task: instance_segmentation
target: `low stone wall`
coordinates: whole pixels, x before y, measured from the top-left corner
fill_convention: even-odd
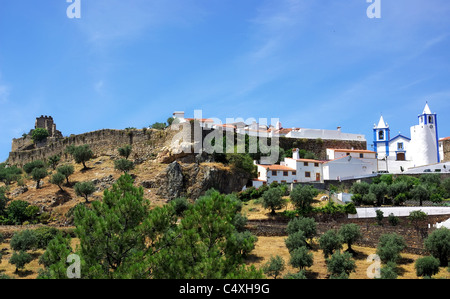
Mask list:
[[[418,254],[425,254],[424,241],[435,228],[433,226],[450,218],[450,215],[436,215],[430,216],[416,228],[409,221],[407,217],[399,217],[400,221],[399,225],[395,226],[391,226],[386,217],[379,226],[375,219],[353,219],[341,218],[337,220],[330,218],[330,221],[320,222],[316,220],[317,226],[317,232],[319,236],[331,229],[339,230],[342,225],[352,223],[359,225],[363,237],[355,244],[357,245],[376,248],[379,240],[383,234],[392,233],[396,233],[402,236],[405,240],[407,247],[403,252]],[[289,219],[279,219],[273,220],[257,221],[253,220],[248,222],[248,229],[258,236],[287,236],[286,229]]]

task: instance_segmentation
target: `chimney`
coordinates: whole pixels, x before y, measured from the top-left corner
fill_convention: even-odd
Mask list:
[[[173,113],[173,117],[176,118],[180,119],[184,119],[185,113],[184,111],[176,111]]]
[[[341,126],[338,126],[337,129],[337,131],[341,132]]]
[[[295,148],[292,150],[293,154],[292,158],[295,160],[296,160],[300,159],[299,154],[299,149],[297,148]]]

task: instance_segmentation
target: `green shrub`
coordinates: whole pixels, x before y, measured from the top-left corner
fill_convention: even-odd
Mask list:
[[[7,209],[7,213],[9,221],[13,224],[20,225],[24,222],[28,220],[28,216],[26,212],[26,210],[29,205],[29,203],[25,201],[19,200],[13,200],[9,205]]]
[[[25,265],[31,262],[32,260],[32,256],[29,254],[23,251],[18,252],[20,253],[14,252],[12,255],[9,261],[9,263],[16,266],[16,268],[15,272],[17,273],[19,269],[24,269]]]
[[[266,262],[262,268],[264,273],[265,274],[275,279],[277,279],[284,270],[285,268],[285,262],[283,258],[278,255],[274,257],[272,255],[268,262]]]
[[[316,236],[317,232],[317,225],[314,219],[314,218],[299,217],[292,220],[288,223],[286,231],[287,231],[288,235],[291,235],[295,233],[300,231],[304,233],[304,238],[309,239],[311,244],[313,238]]]
[[[302,247],[306,247],[307,245],[305,233],[302,231],[297,231],[297,232],[290,234],[286,240],[285,238],[285,242],[287,249],[288,247],[289,252],[292,252],[297,249]]]
[[[31,250],[37,248],[37,237],[35,232],[31,230],[22,230],[24,231],[16,232],[10,240],[10,244],[11,248],[15,251],[24,251]]]
[[[363,195],[359,194],[353,194],[352,198],[351,199],[355,204],[359,206],[360,205],[363,203]]]
[[[46,163],[41,160],[36,160],[25,164],[23,168],[23,169],[26,173],[30,175],[34,169],[39,168],[45,169],[46,167]]]
[[[380,258],[383,263],[392,262],[396,263],[400,257],[400,252],[407,246],[403,237],[395,233],[389,233],[381,236],[378,244],[376,252]]]
[[[449,264],[450,252],[450,229],[443,227],[433,231],[427,238],[424,243],[426,249],[432,256],[440,260],[440,264],[443,268]]]
[[[348,247],[348,249],[347,249],[350,253],[354,252],[351,246],[359,239],[360,239],[362,235],[360,229],[360,228],[357,224],[349,223],[351,224],[346,224],[342,225],[338,232],[341,238],[344,243],[347,243]]]
[[[319,239],[319,246],[323,251],[323,253],[326,260],[335,251],[341,250],[343,246],[342,245],[343,241],[341,236],[334,230],[327,230]]]
[[[309,250],[305,247],[299,247],[291,252],[290,264],[295,268],[299,268],[297,269],[302,270],[306,267],[311,267],[313,263],[313,254],[309,252]]]
[[[179,197],[181,198],[177,198],[171,201],[171,203],[174,207],[176,215],[180,216],[188,209],[190,205],[189,201],[185,198],[183,197]]]
[[[57,168],[57,172],[63,175],[66,179],[67,186],[68,185],[70,184],[69,179],[69,178],[74,172],[74,166],[72,165],[63,165]]]
[[[376,210],[376,219],[379,225],[382,225],[382,222],[384,218],[384,212],[381,210]]]
[[[352,258],[351,254],[347,252],[341,253],[336,251],[331,257],[331,258],[327,260],[327,269],[330,274],[332,278],[348,278],[351,272],[355,272],[356,267],[356,263]]]
[[[388,222],[389,222],[391,226],[397,226],[399,223],[399,218],[392,213],[388,216]]]
[[[315,188],[313,186],[307,185],[301,186],[303,185],[298,185],[290,192],[290,197],[292,204],[294,204],[295,208],[300,211],[309,209],[314,199],[319,193],[319,191]]]
[[[405,193],[401,193],[396,196],[395,197],[393,201],[393,203],[395,206],[399,206],[403,204],[408,198],[407,194]]]
[[[355,182],[352,186],[350,190],[350,192],[354,194],[358,194],[362,196],[369,193],[370,186],[371,185],[366,182]]]
[[[46,249],[50,241],[54,239],[60,232],[59,230],[53,227],[42,227],[35,230],[34,229],[34,233],[36,237],[36,244],[37,248],[42,249]]]
[[[66,178],[64,175],[58,172],[51,176],[50,183],[55,185],[58,186],[61,191],[64,191],[62,187],[62,185],[64,182]]]
[[[126,173],[127,173],[135,168],[133,167],[135,167],[133,162],[126,159],[119,159],[114,162],[115,169],[123,172]]]
[[[266,191],[265,191],[262,197],[263,197],[263,206],[265,209],[269,209],[271,210],[271,214],[274,215],[277,213],[274,211],[283,208],[286,204],[285,200],[282,198],[282,194],[280,189],[278,188],[272,188]]]
[[[49,132],[46,129],[42,128],[36,128],[32,133],[32,140],[35,142],[39,142],[44,140],[49,136]]]
[[[415,263],[415,267],[417,276],[422,277],[430,277],[438,273],[439,271],[439,267],[440,263],[439,260],[431,256],[428,256],[417,259]]]
[[[87,169],[86,162],[90,160],[94,157],[94,155],[92,151],[89,146],[90,145],[83,145],[78,147],[74,146],[70,146],[65,150],[72,155],[76,163],[81,164],[83,165],[83,169]]]
[[[388,262],[387,264],[383,266],[380,270],[380,279],[388,279],[392,280],[393,279],[397,279],[398,275],[396,270],[397,266],[396,264],[392,262]]]
[[[119,155],[125,158],[126,159],[128,159],[132,151],[132,147],[131,145],[127,145],[118,149]]]
[[[80,183],[76,183],[74,187],[75,192],[77,196],[84,197],[87,204],[89,201],[88,197],[94,193],[96,189],[95,185],[91,182],[82,182]]]

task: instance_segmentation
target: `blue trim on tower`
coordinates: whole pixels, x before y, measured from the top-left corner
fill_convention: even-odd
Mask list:
[[[437,162],[440,163],[440,158],[439,145],[438,128],[437,118],[437,114],[434,114],[434,120],[435,132],[436,138],[437,154]]]

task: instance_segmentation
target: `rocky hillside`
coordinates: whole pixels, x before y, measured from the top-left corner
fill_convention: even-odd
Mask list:
[[[179,132],[152,130],[137,130],[131,131],[104,130],[70,137],[44,147],[27,151],[11,153],[9,163],[21,166],[30,161],[39,159],[47,160],[49,156],[56,154],[61,155],[61,164],[69,163],[75,166],[75,172],[70,178],[70,185],[63,186],[64,192],[49,182],[50,175],[42,181],[39,189],[36,188],[36,182],[27,177],[22,180],[21,184],[15,183],[10,186],[6,196],[12,200],[24,200],[39,207],[42,212],[49,212],[52,224],[64,225],[68,224],[67,212],[78,203],[84,202],[83,198],[76,196],[73,186],[76,182],[91,181],[95,184],[96,190],[91,199],[96,200],[101,200],[103,191],[108,188],[119,178],[122,173],[114,169],[114,161],[120,159],[117,148],[131,143],[133,150],[129,160],[134,162],[135,168],[130,173],[135,179],[135,184],[144,188],[144,195],[154,206],[161,205],[177,197],[186,197],[194,200],[212,187],[224,193],[239,191],[246,185],[250,177],[246,172],[223,164],[213,162],[210,156],[179,152],[179,146],[186,147],[190,146],[189,142],[180,143],[173,143],[173,137]],[[65,153],[65,147],[72,144],[77,145],[88,144],[94,152],[95,158],[87,163],[88,170],[83,170],[81,165],[75,164],[71,156]]]

